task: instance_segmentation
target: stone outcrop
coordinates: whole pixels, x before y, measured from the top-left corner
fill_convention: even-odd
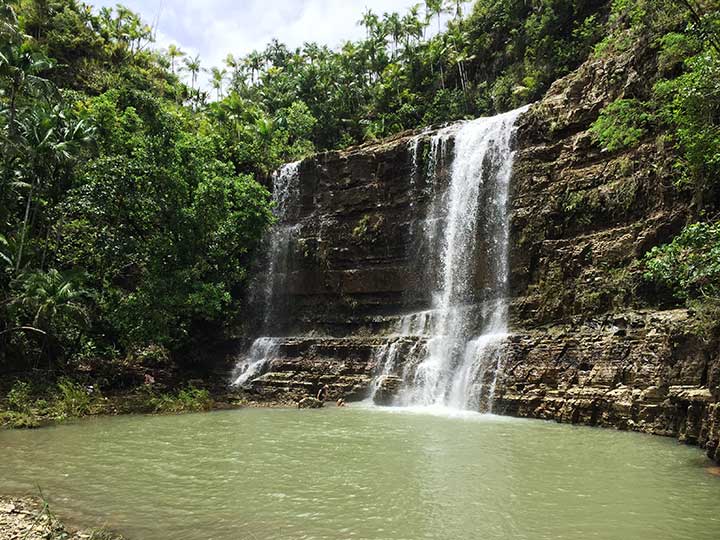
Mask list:
[[[636,48],[621,55],[589,60],[575,72],[553,84],[546,97],[520,119],[512,194],[511,284],[517,325],[542,324],[575,316],[586,317],[636,304],[658,304],[658,296],[641,278],[642,269],[637,263],[649,249],[666,241],[679,231],[689,219],[690,195],[675,186],[674,151],[661,132],[650,133],[635,147],[613,153],[605,151],[594,140],[590,127],[603,107],[619,98],[644,98],[655,76],[655,60],[651,47],[639,42]]]
[[[298,401],[298,408],[303,409],[315,409],[323,407],[323,402],[316,398],[308,396],[303,398]]]
[[[618,98],[644,97],[656,73],[653,48],[639,42],[634,50],[601,59],[590,59],[575,72],[555,83],[544,98],[520,118],[516,143],[517,151],[511,188],[510,235],[511,335],[495,392],[494,409],[498,413],[634,430],[670,436],[705,447],[709,455],[720,459],[720,352],[718,339],[698,330],[694,314],[672,305],[642,279],[641,259],[650,248],[669,240],[691,216],[691,196],[674,186],[672,166],[674,155],[661,133],[649,133],[636,147],[613,153],[602,150],[589,129],[603,107]],[[407,364],[422,337],[397,337],[403,315],[430,308],[432,287],[425,266],[428,248],[421,240],[433,195],[446,188],[452,141],[434,165],[433,181],[428,179],[434,128],[339,152],[322,153],[299,164],[299,198],[286,217],[296,229],[289,250],[283,302],[287,307],[281,335],[310,336],[285,338],[265,372],[251,383],[254,391],[265,397],[313,395],[322,384],[329,384],[331,398],[363,399],[379,369],[377,352],[393,340],[403,340],[399,357]],[[397,369],[375,393],[380,402],[389,403],[400,385]],[[482,284],[482,261],[478,261],[477,286]]]
[[[692,327],[692,321],[686,310],[668,310],[617,313],[576,323],[560,324],[518,332],[509,339],[507,357],[500,375],[495,396],[494,411],[504,414],[626,429],[677,437],[686,442],[704,446],[712,457],[720,460],[720,408],[716,405],[720,399],[720,352],[697,336]]]
[[[303,161],[299,167],[299,185],[296,205],[289,210],[286,218],[294,227],[294,241],[290,242],[284,287],[276,301],[288,306],[279,329],[283,334],[376,335],[386,329],[394,316],[414,305],[426,305],[428,292],[419,275],[413,238],[426,213],[430,196],[424,175],[413,175],[412,158],[408,150],[410,138],[406,136],[341,152],[324,153]],[[427,151],[429,133],[423,137],[422,151]]]

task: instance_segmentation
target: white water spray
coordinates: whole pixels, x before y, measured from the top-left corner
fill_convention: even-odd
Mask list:
[[[490,409],[498,368],[502,360],[502,348],[507,335],[508,236],[509,228],[507,209],[509,184],[513,160],[512,142],[515,120],[526,108],[489,118],[483,118],[442,129],[431,140],[427,172],[434,174],[444,164],[448,139],[453,138],[454,144],[450,183],[447,191],[436,197],[426,227],[426,242],[436,254],[437,281],[431,310],[403,317],[402,334],[416,332],[429,335],[424,356],[413,369],[400,400],[403,405],[439,406],[463,409]],[[488,370],[492,370],[490,384],[486,384]],[[483,271],[479,277],[477,271],[478,260]]]
[[[290,223],[288,212],[299,197],[299,161],[286,164],[272,175],[273,189],[272,193],[273,213],[278,221],[270,230],[266,239],[268,263],[267,270],[254,285],[254,294],[253,303],[263,306],[263,332],[268,333],[272,332],[274,323],[279,319],[284,306],[281,297],[290,268],[291,243],[298,233],[299,225]],[[254,340],[249,350],[237,361],[232,377],[232,385],[243,386],[251,382],[253,378],[261,374],[265,367],[278,351],[280,339],[263,336]]]

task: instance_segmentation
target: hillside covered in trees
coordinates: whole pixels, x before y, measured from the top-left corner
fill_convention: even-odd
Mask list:
[[[692,191],[696,220],[668,245],[654,249],[646,259],[646,277],[664,298],[712,310],[720,295],[720,227],[718,217],[720,162],[720,7],[709,0],[478,0],[474,2],[427,0],[406,13],[365,13],[360,22],[367,37],[334,50],[311,42],[293,51],[277,40],[245,56],[227,54],[226,65],[209,67],[213,89],[203,89],[198,82],[203,63],[174,46],[164,50],[153,45],[153,31],[138,15],[122,7],[99,10],[75,0],[22,0],[2,3],[0,19],[0,371],[18,373],[38,370],[75,376],[105,367],[188,359],[194,349],[226,337],[251,314],[244,302],[250,265],[266,228],[273,222],[268,174],[285,162],[430,125],[509,110],[538,100],[556,79],[570,72],[592,55],[601,56],[641,41],[658,52],[660,78],[647,82],[645,94],[621,99],[604,108],[593,128],[597,144],[610,153],[636,144],[655,126],[662,126],[666,144],[677,149],[677,189]]]

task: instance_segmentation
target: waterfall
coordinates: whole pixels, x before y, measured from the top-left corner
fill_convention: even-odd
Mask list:
[[[273,212],[277,222],[270,230],[265,238],[267,271],[260,273],[252,286],[252,303],[262,309],[262,334],[272,334],[287,313],[284,290],[287,276],[290,271],[291,245],[299,230],[299,225],[291,223],[289,214],[293,204],[299,199],[299,161],[286,164],[272,174],[273,188],[272,192]],[[232,375],[232,385],[243,386],[251,382],[252,378],[260,374],[278,350],[279,342],[277,338],[263,336],[254,340],[249,350],[238,359]]]
[[[425,228],[425,242],[429,251],[426,265],[433,265],[432,308],[427,311],[407,315],[400,319],[399,335],[424,335],[427,341],[422,355],[411,369],[405,368],[405,386],[398,400],[403,405],[437,405],[461,409],[490,410],[495,387],[495,379],[503,358],[503,348],[508,332],[507,324],[508,250],[509,223],[507,210],[509,185],[514,154],[512,147],[515,121],[526,107],[500,115],[452,125],[439,131],[430,141],[427,168],[429,175],[436,175],[448,158],[448,141],[453,141],[449,184],[446,190],[435,193]],[[395,359],[378,359],[386,376]],[[413,167],[417,158],[413,155]],[[390,350],[381,351],[388,355]]]
[[[277,352],[279,348],[279,339],[270,337],[261,337],[255,339],[248,352],[238,360],[232,374],[232,385],[237,386],[243,386],[250,382],[255,376],[260,375],[268,363]]]
[[[263,320],[263,330],[267,332],[271,331],[285,313],[284,304],[282,297],[290,264],[290,245],[298,230],[299,226],[288,221],[292,203],[299,198],[299,176],[298,172],[300,161],[286,164],[272,174],[273,189],[272,193],[273,213],[278,222],[268,231],[267,247],[267,272],[261,276],[261,282],[257,287],[261,293],[261,302],[264,315]]]
[[[369,388],[370,399],[381,391],[386,403],[396,394],[395,404],[491,411],[497,373],[502,366],[508,329],[508,194],[514,154],[512,147],[516,120],[524,108],[493,117],[452,124],[431,134],[424,132],[408,141],[409,188],[423,201],[423,219],[409,232],[416,259],[418,278],[429,292],[428,309],[400,316],[394,334],[375,351],[376,375]],[[281,335],[289,313],[287,279],[292,269],[292,251],[301,227],[296,218],[300,206],[299,163],[283,165],[273,176],[273,198],[276,223],[268,233],[265,266],[253,287],[258,307],[262,306],[262,335],[238,361],[233,377],[235,386],[247,385],[263,372],[280,351],[283,338],[271,337]]]

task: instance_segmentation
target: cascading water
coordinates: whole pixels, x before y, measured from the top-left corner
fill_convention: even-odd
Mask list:
[[[398,400],[401,405],[437,405],[461,409],[490,410],[497,372],[502,362],[502,349],[507,336],[508,234],[509,228],[507,210],[509,184],[513,159],[512,142],[516,120],[526,107],[490,118],[483,118],[442,129],[431,139],[428,157],[428,174],[434,176],[447,158],[448,141],[452,139],[454,144],[448,189],[436,194],[424,229],[429,258],[425,264],[432,265],[434,280],[432,309],[402,317],[399,324],[398,334],[426,336],[427,343],[416,365],[405,369],[405,387]],[[392,358],[379,361],[386,377]],[[417,168],[417,150],[413,141],[412,167]]]
[[[507,336],[508,234],[507,201],[513,157],[512,144],[515,121],[525,108],[493,117],[454,124],[440,130],[431,137],[427,153],[422,153],[424,133],[412,139],[408,144],[411,189],[429,202],[429,209],[420,229],[410,231],[410,242],[418,247],[417,257],[421,278],[432,293],[430,309],[405,315],[399,319],[395,334],[374,354],[377,374],[370,387],[371,399],[379,390],[384,380],[400,381],[396,374],[400,369],[404,386],[394,402],[401,405],[442,406],[460,409],[491,410],[497,372],[502,363],[504,344]],[[300,229],[291,216],[299,201],[299,163],[290,163],[273,174],[273,198],[277,222],[267,236],[266,268],[255,285],[255,303],[263,308],[263,336],[255,340],[246,355],[238,361],[233,377],[236,386],[246,385],[262,373],[268,363],[279,351],[282,338],[266,337],[282,335],[282,322],[288,313],[286,285],[291,268],[293,241]]]
[[[298,224],[289,223],[288,216],[292,204],[299,197],[298,172],[300,161],[286,164],[272,174],[273,187],[272,198],[274,208],[273,212],[277,222],[269,231],[267,242],[267,271],[262,277],[263,283],[258,285],[257,290],[262,296],[257,303],[261,303],[264,314],[263,323],[263,330],[267,332],[271,330],[281,318],[279,315],[285,311],[281,297],[289,270],[290,258],[290,243],[298,231]]]
[[[299,195],[298,172],[300,161],[286,164],[272,175],[273,188],[272,199],[277,223],[271,228],[266,239],[267,272],[260,274],[253,287],[253,303],[263,309],[263,318],[262,333],[271,334],[286,311],[283,293],[287,275],[290,270],[290,252],[291,242],[298,232],[299,226],[289,222],[289,211]],[[278,351],[279,338],[263,336],[254,340],[249,350],[237,361],[232,377],[232,385],[243,386],[249,383],[253,377],[260,375],[266,365]]]
[[[232,375],[232,384],[235,386],[243,386],[250,382],[254,377],[260,375],[267,364],[278,351],[279,343],[278,338],[268,337],[261,337],[255,339],[248,352],[237,362]]]

